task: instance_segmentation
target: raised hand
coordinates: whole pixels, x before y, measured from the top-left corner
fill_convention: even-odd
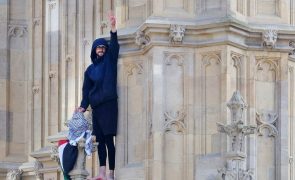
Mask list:
[[[112,32],[116,32],[117,31],[116,26],[116,17],[114,15],[112,11],[109,11],[108,15],[110,26],[111,24],[111,28]]]

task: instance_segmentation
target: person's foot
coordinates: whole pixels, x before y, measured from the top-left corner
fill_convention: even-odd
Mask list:
[[[114,180],[114,171],[112,170],[110,170],[110,172],[107,177],[107,180]]]
[[[99,175],[100,176],[97,176],[86,180],[106,180],[106,177],[103,177]]]
[[[88,180],[106,180],[106,166],[101,166],[99,169],[99,175]]]

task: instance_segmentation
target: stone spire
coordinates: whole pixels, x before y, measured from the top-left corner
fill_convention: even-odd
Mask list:
[[[231,112],[231,123],[226,125],[220,124],[222,123],[217,123],[218,131],[222,133],[226,133],[230,138],[231,146],[225,156],[226,160],[226,166],[223,168],[218,170],[220,180],[253,180],[253,172],[246,169],[246,158],[247,156],[245,152],[245,136],[247,135],[254,134],[256,127],[250,125],[248,126],[244,124],[243,117],[244,110],[247,106],[239,92],[240,91],[235,91],[231,99],[227,104],[227,105]]]

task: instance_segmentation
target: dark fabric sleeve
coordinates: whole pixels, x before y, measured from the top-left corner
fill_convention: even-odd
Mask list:
[[[118,43],[117,32],[114,32],[110,31],[111,38],[110,41],[110,45],[109,47],[113,61],[115,61],[116,64],[117,62],[119,53],[119,49],[120,47]]]
[[[86,110],[88,108],[89,104],[89,91],[91,90],[92,84],[91,80],[89,78],[87,71],[85,71],[84,75],[84,79],[82,91],[82,99],[80,107],[84,108]]]

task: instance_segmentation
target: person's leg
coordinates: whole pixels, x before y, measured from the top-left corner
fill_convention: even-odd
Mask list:
[[[94,110],[93,111],[93,133],[96,137],[96,141],[98,142],[97,153],[98,151],[99,164],[100,166],[98,170],[99,171],[99,175],[91,179],[92,180],[105,180],[106,178],[106,156],[107,158],[105,139],[104,141],[104,136],[98,122],[97,113],[99,113]]]
[[[99,131],[97,140],[99,144],[98,145],[98,149],[99,165],[100,165],[99,169],[99,173],[98,180],[105,180],[106,176],[106,160],[107,156],[106,147],[104,136],[102,133],[102,131]]]
[[[109,167],[110,173],[108,177],[109,180],[113,180],[114,178],[115,161],[115,149],[114,140],[114,136],[110,135],[106,135],[108,136],[105,136],[105,143],[108,149],[108,153]]]

